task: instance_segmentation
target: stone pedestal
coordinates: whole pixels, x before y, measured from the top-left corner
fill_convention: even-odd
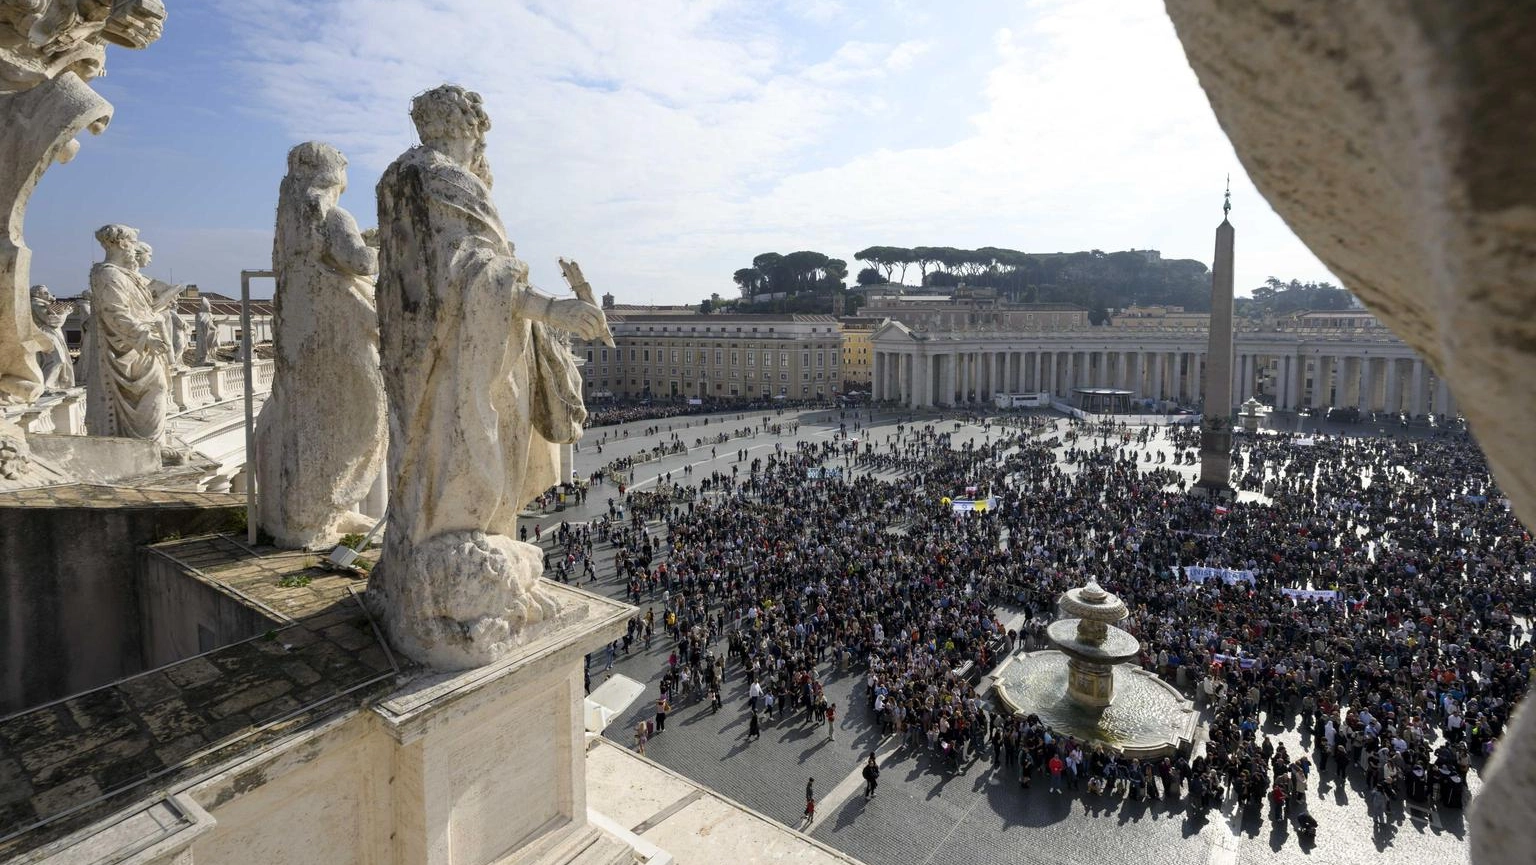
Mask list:
[[[1081,658],[1069,656],[1068,695],[1084,706],[1105,707],[1111,704],[1113,697],[1113,665],[1096,663]]]
[[[632,608],[559,585],[549,585],[563,611],[560,627],[547,629],[500,662],[487,667],[415,681],[373,708],[391,741],[392,813],[386,817],[392,828],[393,861],[415,865],[491,865],[495,863],[615,863],[636,861],[627,844],[587,823],[582,656],[621,635]]]

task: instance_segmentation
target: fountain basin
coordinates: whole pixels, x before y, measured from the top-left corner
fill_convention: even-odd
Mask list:
[[[1055,732],[1098,744],[1127,757],[1142,758],[1168,756],[1188,747],[1195,737],[1199,722],[1196,710],[1176,689],[1153,674],[1136,667],[1113,665],[1105,673],[1113,678],[1113,700],[1103,707],[1086,705],[1068,691],[1072,675],[1069,656],[1064,652],[1049,650],[1014,655],[995,674],[994,694],[1001,707],[1017,716],[1035,714]]]

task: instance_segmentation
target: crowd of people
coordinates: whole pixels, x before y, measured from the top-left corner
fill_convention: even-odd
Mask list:
[[[984,435],[957,442],[951,419],[909,422],[875,440],[848,427],[818,442],[781,446],[764,459],[739,450],[733,470],[630,494],[602,520],[560,533],[563,555],[590,562],[598,540],[612,543],[614,581],[642,608],[621,648],[664,632],[671,647],[656,702],[658,721],[637,731],[637,741],[662,731],[668,710],[698,699],[720,712],[733,685],[744,695],[748,742],[769,722],[827,723],[838,711],[822,684],[830,674],[857,672],[873,723],[947,772],[986,755],[1028,787],[1035,777],[1091,793],[1179,799],[1202,809],[1232,798],[1308,827],[1307,783],[1314,771],[1359,781],[1373,816],[1463,805],[1468,771],[1490,753],[1529,682],[1532,649],[1521,621],[1532,614],[1532,539],[1511,516],[1472,438],[1454,431],[1424,438],[1262,437],[1240,441],[1233,479],[1261,498],[1222,504],[1184,494],[1185,477],[1172,467],[1193,462],[1199,430],[1065,421],[1027,415],[983,420]],[[976,680],[1021,640],[1037,644],[1060,594],[1092,579],[1127,601],[1131,614],[1121,625],[1142,641],[1139,663],[1197,698],[1210,732],[1198,752],[1139,762],[1058,734],[1030,715],[1007,716],[977,690]],[[984,512],[955,513],[947,500],[964,496],[996,502]],[[1022,612],[1027,624],[1010,634],[998,614],[1002,606]],[[1274,739],[1285,729],[1298,731],[1305,752],[1291,753]],[[1214,568],[1223,578],[1193,582],[1187,567]]]

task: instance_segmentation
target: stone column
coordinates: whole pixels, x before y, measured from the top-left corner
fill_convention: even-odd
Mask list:
[[[1151,389],[1150,398],[1160,401],[1165,400],[1164,383],[1164,369],[1165,357],[1163,352],[1154,352],[1152,356],[1152,375],[1150,385]]]
[[[1347,378],[1347,357],[1337,356],[1333,358],[1333,392],[1327,404],[1331,407],[1342,406],[1346,398],[1345,390]]]
[[[1384,385],[1385,398],[1384,411],[1394,414],[1401,411],[1401,373],[1399,359],[1395,358],[1389,358],[1386,363],[1384,374],[1385,378]]]
[[[1433,398],[1432,411],[1436,414],[1444,414],[1449,416],[1453,413],[1450,409],[1450,394],[1448,383],[1445,378],[1437,374],[1435,378],[1436,384]]]
[[[1306,358],[1298,354],[1293,354],[1287,358],[1289,366],[1289,406],[1291,410],[1299,409],[1302,405],[1305,374]]]
[[[956,405],[957,400],[956,395],[958,387],[959,375],[959,363],[962,356],[959,352],[949,352],[944,357],[944,391],[942,404],[946,406]]]
[[[1372,367],[1372,361],[1370,357],[1362,356],[1359,360],[1358,394],[1357,409],[1363,413],[1370,412],[1374,399],[1374,379]]]
[[[1427,413],[1425,405],[1425,364],[1421,358],[1414,358],[1411,376],[1411,385],[1409,402],[1410,406],[1409,410],[1412,415],[1423,415]]]

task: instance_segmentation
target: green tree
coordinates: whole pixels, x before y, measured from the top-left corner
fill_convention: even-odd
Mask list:
[[[859,285],[876,285],[888,282],[881,274],[879,270],[873,267],[865,267],[858,272],[856,280]]]

